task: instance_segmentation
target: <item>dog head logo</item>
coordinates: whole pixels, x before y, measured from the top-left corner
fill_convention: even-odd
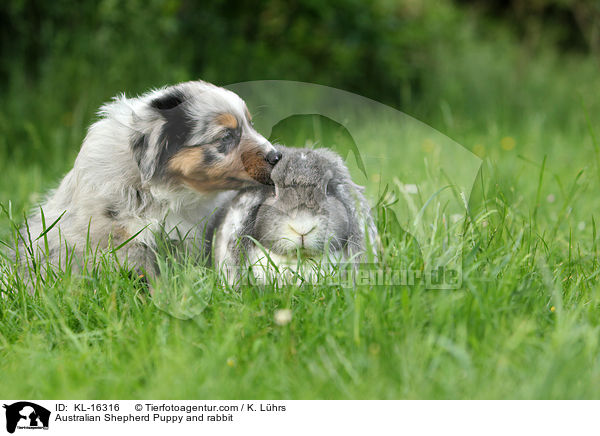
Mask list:
[[[22,429],[48,429],[50,416],[51,412],[45,408],[34,403],[24,401],[2,406],[6,409],[6,428],[9,433],[14,433],[17,428]]]

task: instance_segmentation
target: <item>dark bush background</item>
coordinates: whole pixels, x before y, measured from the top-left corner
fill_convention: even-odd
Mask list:
[[[1,42],[0,69],[3,92],[16,82],[28,87],[43,80],[67,87],[69,94],[76,95],[95,84],[109,90],[140,91],[149,86],[201,77],[220,84],[267,78],[308,81],[343,88],[394,104],[400,104],[422,94],[424,88],[448,59],[460,59],[466,44],[512,38],[532,53],[550,47],[583,55],[597,53],[600,39],[599,26],[600,3],[587,0],[484,1],[466,2],[402,0],[398,1],[316,0],[227,2],[223,1],[199,2],[188,0],[73,1],[67,0],[7,0],[0,5]]]
[[[416,116],[460,140],[464,135],[490,128],[492,121],[500,127],[520,122],[523,110],[545,109],[548,121],[565,122],[565,108],[580,104],[581,87],[595,76],[598,68],[600,2],[585,0],[440,1],[336,0],[328,2],[313,0],[264,0],[241,2],[176,0],[82,1],[8,0],[0,3],[0,134],[0,158],[68,157],[76,150],[97,107],[116,93],[138,94],[152,87],[199,78],[222,85],[248,80],[269,79],[299,80],[333,86],[374,98]]]

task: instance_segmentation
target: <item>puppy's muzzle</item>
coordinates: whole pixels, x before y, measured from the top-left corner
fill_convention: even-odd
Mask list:
[[[274,150],[268,153],[265,159],[269,164],[274,166],[275,165],[280,161],[282,157],[282,153],[280,151]]]
[[[261,184],[265,184],[272,185],[273,183],[270,176],[274,166],[281,158],[281,153],[277,152],[269,152],[266,156],[262,153],[257,153],[253,151],[251,152],[244,152],[241,156],[243,165],[245,170],[250,177]]]
[[[262,184],[273,185],[270,175],[274,167],[282,158],[282,153],[278,150],[268,141],[259,135],[254,141],[244,143],[242,147],[241,160],[245,171],[253,180]]]

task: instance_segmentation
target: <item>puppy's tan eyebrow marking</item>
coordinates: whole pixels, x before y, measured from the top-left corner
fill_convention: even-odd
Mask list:
[[[238,123],[237,119],[233,114],[229,113],[221,113],[223,114],[219,114],[216,118],[216,121],[223,126],[227,128],[233,129],[237,129],[238,127]]]

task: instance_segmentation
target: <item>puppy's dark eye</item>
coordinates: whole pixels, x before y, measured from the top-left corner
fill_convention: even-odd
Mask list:
[[[227,129],[222,135],[219,140],[219,144],[217,148],[218,151],[225,154],[232,150],[237,144],[239,140],[239,136],[236,131],[232,129]]]

